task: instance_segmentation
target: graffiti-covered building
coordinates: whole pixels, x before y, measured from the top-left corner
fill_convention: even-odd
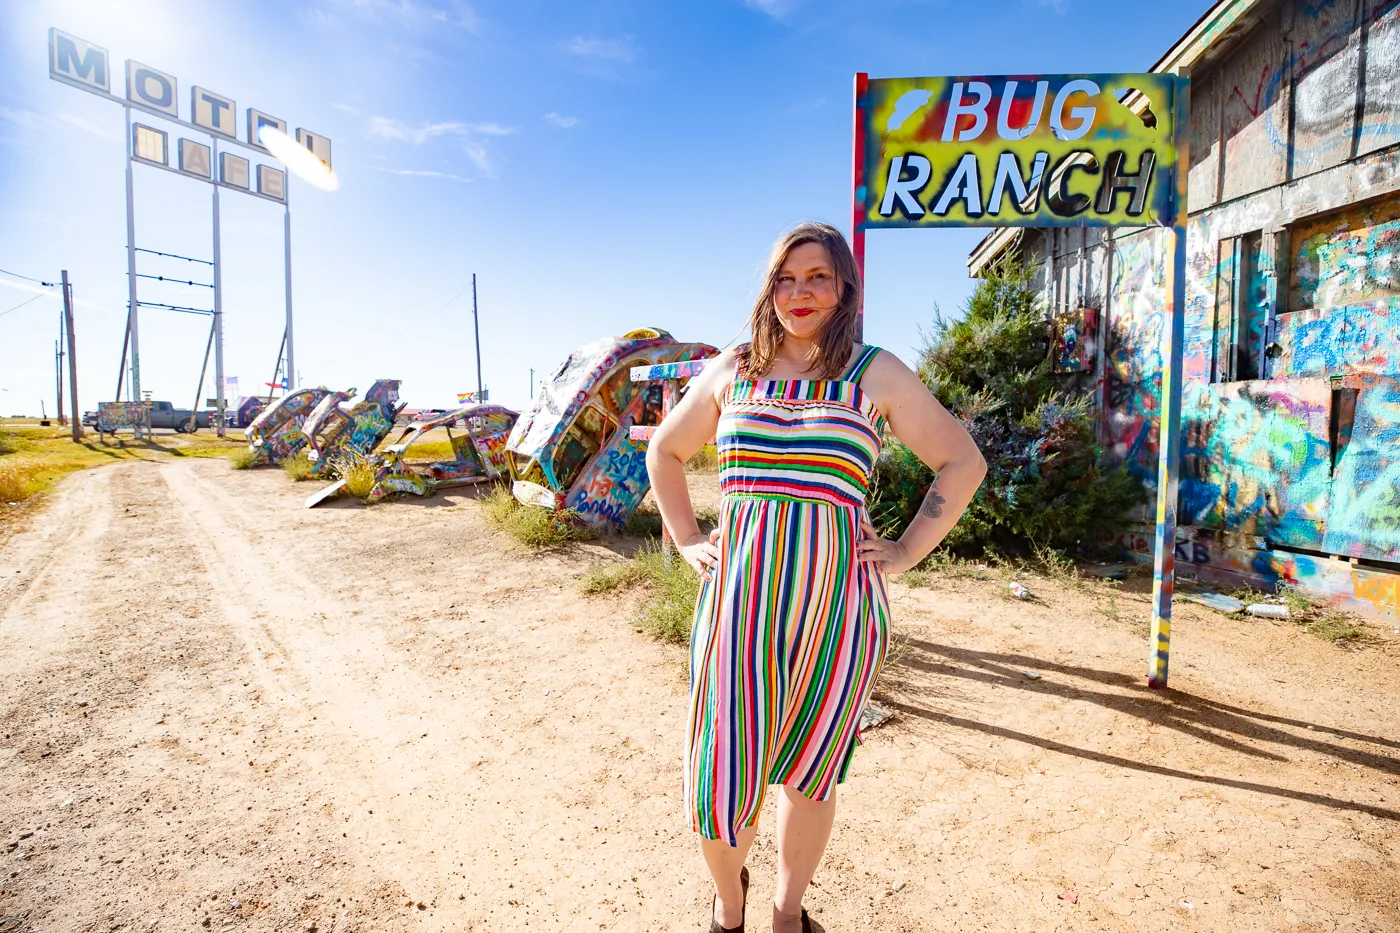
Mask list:
[[[1151,70],[1191,76],[1189,211],[1178,570],[1223,582],[1248,581],[1267,590],[1284,581],[1386,614],[1397,614],[1400,595],[1400,0],[1221,0]],[[1169,325],[1168,233],[1157,228],[998,230],[981,242],[968,261],[974,274],[1012,248],[1037,263],[1044,301],[1053,316],[1081,336],[1081,353],[1060,355],[1057,368],[1076,370],[1098,393],[1103,446],[1155,487],[1164,329]],[[1124,543],[1139,553],[1151,553],[1152,527],[1146,507]]]

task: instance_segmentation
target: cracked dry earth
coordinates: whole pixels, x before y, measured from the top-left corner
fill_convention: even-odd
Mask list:
[[[539,555],[514,550],[484,522],[471,492],[366,508],[350,502],[308,511],[281,471],[231,472],[221,460],[122,463],[71,476],[34,524],[0,551],[0,931],[179,930],[333,931],[704,930],[710,897],[680,806],[680,753],[685,731],[685,654],[632,630],[633,597],[582,598],[577,577],[619,553],[597,543]],[[1336,649],[1286,623],[1244,622],[1179,605],[1171,693],[1143,688],[1146,596],[1032,581],[1037,602],[1011,601],[1000,582],[937,578],[932,588],[895,587],[899,647],[880,694],[897,715],[858,751],[827,857],[806,902],[821,930],[1400,931],[1400,641],[1387,629],[1366,649]],[[771,805],[753,859],[752,930],[765,931],[774,873]],[[714,477],[694,478],[712,499]]]

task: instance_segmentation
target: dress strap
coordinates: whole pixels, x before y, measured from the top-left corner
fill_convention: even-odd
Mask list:
[[[881,352],[881,348],[874,346],[866,346],[860,355],[849,367],[845,376],[845,381],[859,383],[877,355]]]

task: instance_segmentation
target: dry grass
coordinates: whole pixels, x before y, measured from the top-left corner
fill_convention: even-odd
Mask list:
[[[561,547],[571,542],[595,538],[598,534],[570,510],[554,511],[538,506],[524,506],[515,499],[508,486],[501,484],[481,500],[488,520],[519,543],[531,548]]]
[[[256,452],[245,448],[228,455],[231,468],[237,470],[241,470],[250,469],[257,465],[258,460],[258,456]]]
[[[593,568],[585,575],[581,588],[585,595],[599,595],[623,590],[638,589],[643,591],[641,614],[634,620],[637,630],[646,632],[663,641],[674,643],[688,643],[692,630],[700,581],[697,573],[678,555],[672,554],[669,560],[659,547],[649,546],[641,549],[629,560],[611,565]]]
[[[230,439],[221,440],[211,433],[202,435],[159,436],[151,440],[137,442],[128,437],[109,445],[100,444],[94,431],[86,430],[83,439],[74,444],[69,428],[12,422],[0,425],[0,527],[12,527],[28,503],[35,502],[65,476],[76,471],[124,460],[160,460],[168,457],[225,456],[239,443]]]
[[[1365,624],[1355,617],[1335,607],[1316,601],[1293,587],[1279,585],[1279,597],[1289,611],[1289,621],[1302,625],[1305,632],[1342,647],[1367,643],[1374,640],[1374,636]]]
[[[718,471],[717,449],[716,445],[707,444],[688,459],[684,465],[685,471],[697,473],[714,473]]]
[[[331,469],[334,475],[346,484],[342,487],[344,494],[358,498],[368,503],[374,501],[369,498],[378,476],[379,467],[368,459],[353,453],[344,453],[332,461]]]
[[[297,482],[307,481],[313,479],[315,465],[309,458],[309,452],[303,448],[290,457],[283,459],[281,465],[288,476]]]

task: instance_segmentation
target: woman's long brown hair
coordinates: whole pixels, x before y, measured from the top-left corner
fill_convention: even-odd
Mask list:
[[[785,334],[776,310],[774,297],[779,271],[792,249],[809,242],[824,246],[837,278],[839,290],[839,302],[807,357],[808,371],[827,379],[839,378],[848,363],[853,348],[858,313],[861,306],[862,285],[854,256],[845,238],[836,228],[824,223],[805,222],[778,239],[770,258],[764,286],[751,314],[752,339],[743,362],[744,376],[761,378],[772,367]]]

